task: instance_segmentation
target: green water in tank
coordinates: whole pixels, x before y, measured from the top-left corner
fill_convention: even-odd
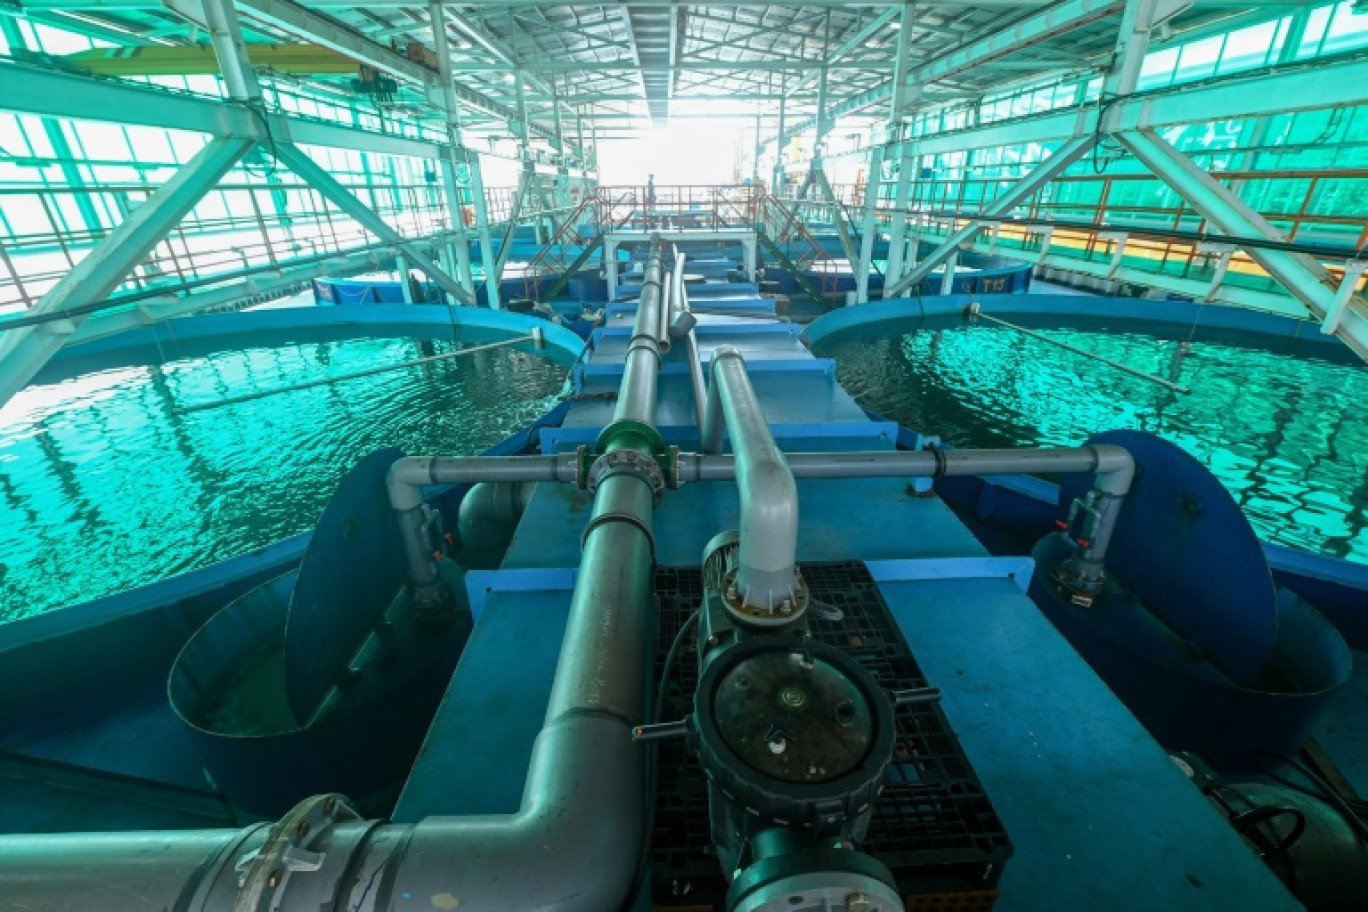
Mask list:
[[[1339,558],[1368,562],[1368,367],[1195,340],[1184,350],[1186,339],[1075,329],[1035,329],[1047,336],[1191,388],[1182,394],[1026,335],[999,327],[963,325],[910,331],[864,328],[839,334],[816,346],[817,355],[837,359],[839,380],[864,408],[959,447],[1072,446],[1105,429],[1132,428],[1151,432],[1179,444],[1211,470],[1231,492],[1262,539]]]
[[[360,457],[380,447],[397,446],[410,453],[472,454],[532,423],[553,406],[565,380],[565,367],[519,348],[503,348],[202,411],[183,412],[185,406],[451,351],[489,339],[455,340],[447,329],[444,338],[355,338],[253,345],[191,355],[173,345],[151,350],[143,363],[107,367],[59,381],[30,385],[0,411],[0,620],[12,619],[126,590],[251,551],[312,528],[340,479]]]

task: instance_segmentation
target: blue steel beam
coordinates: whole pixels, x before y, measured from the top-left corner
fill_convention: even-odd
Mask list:
[[[254,139],[221,137],[210,141],[202,150],[126,218],[31,309],[30,314],[48,314],[106,298],[147,255],[255,144]],[[78,328],[83,318],[74,319],[0,332],[0,406],[23,387]]]

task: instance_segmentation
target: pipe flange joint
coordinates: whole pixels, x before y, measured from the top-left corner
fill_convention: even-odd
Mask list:
[[[274,907],[293,873],[315,871],[322,867],[325,855],[316,848],[322,835],[336,824],[359,819],[359,815],[342,795],[325,794],[310,797],[301,802],[270,827],[266,840],[258,849],[240,857],[235,866],[240,878],[240,885],[233,912],[256,912]]]
[[[678,466],[678,448],[667,445],[657,429],[649,423],[632,419],[624,419],[613,423],[603,429],[592,450],[581,450],[579,455],[580,487],[587,488],[589,484],[589,475],[596,461],[594,457],[607,453],[633,449],[647,452],[662,473],[665,485],[671,487],[679,487]],[[621,445],[624,438],[629,438],[630,445]],[[630,440],[631,436],[639,439]]]
[[[631,449],[622,449],[613,451],[600,456],[595,460],[589,469],[586,481],[586,489],[594,494],[602,480],[615,471],[622,470],[635,473],[649,483],[656,499],[660,498],[666,486],[666,477],[655,457],[639,450]]]

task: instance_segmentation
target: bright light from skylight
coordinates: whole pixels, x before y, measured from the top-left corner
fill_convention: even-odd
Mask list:
[[[750,175],[737,172],[753,141],[753,134],[737,125],[729,127],[702,121],[646,131],[633,140],[603,140],[599,152],[599,179],[603,185],[644,184],[653,173],[658,186],[682,184],[726,184]]]

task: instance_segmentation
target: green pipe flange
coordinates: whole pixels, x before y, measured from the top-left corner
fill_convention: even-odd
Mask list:
[[[581,488],[587,486],[589,469],[597,458],[607,452],[610,446],[622,435],[637,435],[645,439],[645,448],[661,469],[668,487],[678,487],[678,448],[667,446],[658,430],[651,424],[633,419],[624,419],[606,426],[599,436],[592,450],[582,446],[579,451],[578,483]]]
[[[597,439],[594,449],[595,453],[600,455],[606,453],[617,437],[624,435],[638,435],[646,440],[646,448],[653,456],[660,457],[666,455],[667,449],[662,437],[656,428],[649,423],[633,419],[623,419],[606,426]]]

